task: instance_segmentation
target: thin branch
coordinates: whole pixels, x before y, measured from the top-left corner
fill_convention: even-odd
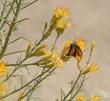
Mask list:
[[[30,93],[35,90],[36,87],[45,79],[49,76],[51,75],[51,74],[55,69],[56,68],[52,69],[53,70],[48,73],[50,74],[48,74],[39,80],[36,84],[36,85],[33,86],[25,95],[21,97],[18,101],[23,99],[25,97]],[[29,101],[29,100],[28,99],[28,101]]]
[[[10,14],[15,2],[15,0],[10,4],[10,8],[7,13],[1,26],[0,27],[1,30],[4,26],[6,21]]]
[[[1,0],[2,4],[3,4],[3,8],[1,12],[0,18],[2,18],[6,9],[7,0],[4,1],[6,2],[4,2]]]
[[[6,37],[4,45],[0,54],[0,58],[1,60],[7,48],[10,37],[12,33],[13,29],[15,25],[14,21],[15,22],[16,21],[19,14],[19,12],[22,0],[20,0],[19,3],[19,4],[16,10],[15,16],[13,18],[12,22],[10,26],[10,28]],[[13,7],[13,6],[12,5],[12,7]]]
[[[21,39],[22,39],[30,43],[31,43],[31,41],[27,39],[22,37],[19,37],[15,39],[8,43],[9,44],[11,44]]]
[[[18,21],[14,22],[16,23],[20,23],[24,21],[29,19],[30,18],[25,18],[23,19],[22,19]]]
[[[85,79],[86,76],[84,74],[84,76],[78,89],[74,95],[72,96],[74,97],[70,97],[72,98],[68,101],[72,101],[74,98],[78,93],[82,87],[83,83],[84,83]]]
[[[80,80],[81,74],[80,72],[73,86],[70,90],[66,95],[62,101],[66,101],[66,100],[73,91],[76,86],[76,83],[77,85],[79,78]]]
[[[26,50],[19,50],[21,51],[17,51],[4,54],[4,56],[10,55],[18,53],[26,52]]]
[[[92,56],[93,50],[92,46],[91,45],[90,53],[88,58],[87,65],[89,64]]]
[[[24,88],[30,84],[43,75],[44,75],[48,72],[49,72],[51,68],[48,69],[42,73],[40,74],[35,78],[30,81],[23,86],[17,89],[6,95],[2,97],[0,97],[0,99],[6,98],[7,97],[15,93],[16,93]]]
[[[31,5],[38,1],[39,0],[35,0],[30,3],[21,8],[22,9],[26,8]]]

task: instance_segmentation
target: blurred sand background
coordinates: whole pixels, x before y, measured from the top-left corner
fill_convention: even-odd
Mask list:
[[[89,80],[87,80],[82,90],[84,95],[88,96],[94,94],[105,97],[103,101],[110,101],[110,44],[110,15],[110,0],[39,0],[39,1],[32,6],[31,6],[27,8],[21,13],[21,17],[31,18],[29,20],[24,22],[21,26],[18,32],[15,33],[14,37],[20,36],[20,35],[27,38],[27,39],[34,40],[39,40],[41,37],[41,32],[43,28],[44,24],[45,21],[49,21],[52,15],[52,10],[56,7],[62,5],[66,7],[70,8],[72,14],[70,17],[70,21],[75,25],[72,29],[67,29],[63,35],[62,35],[58,41],[58,43],[56,46],[56,52],[60,52],[66,39],[73,39],[76,37],[82,37],[88,40],[88,46],[89,46],[92,41],[95,40],[97,44],[97,47],[92,58],[92,62],[94,62],[98,63],[100,67],[100,71],[98,73],[92,74],[89,76]],[[56,98],[60,96],[60,88],[62,87],[64,91],[67,91],[69,87],[67,83],[71,81],[72,80],[74,80],[77,75],[77,68],[75,68],[76,64],[74,59],[72,59],[67,63],[66,63],[64,68],[62,69],[57,69],[56,74],[46,80],[42,83],[42,87],[41,87],[36,91],[35,96],[42,98],[42,101],[55,101]],[[50,47],[56,35],[53,33],[51,37],[44,43],[48,43]],[[22,47],[21,43],[18,47],[18,49]],[[87,51],[90,49],[88,47]],[[87,53],[85,57],[87,56],[88,52]],[[15,47],[13,46],[13,48],[17,48]],[[33,100],[31,101],[35,101],[37,100]],[[13,61],[13,58],[12,60],[9,61]],[[83,61],[86,62],[86,61],[87,60]],[[28,79],[27,76],[26,79]]]

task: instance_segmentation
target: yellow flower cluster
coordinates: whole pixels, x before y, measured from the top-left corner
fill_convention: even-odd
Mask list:
[[[86,44],[86,40],[85,40],[81,38],[77,38],[76,41],[77,44],[83,52],[84,48],[85,50]]]
[[[4,96],[6,94],[8,87],[6,83],[1,81],[0,84],[0,97]]]
[[[68,8],[61,7],[57,7],[54,11],[54,16],[57,18],[66,17],[70,15],[70,12]]]
[[[44,51],[48,49],[48,45],[44,44],[40,46],[39,46],[32,55],[33,56],[40,56],[44,55]]]
[[[85,99],[85,97],[81,95],[80,95],[76,97],[76,101],[84,101]]]
[[[56,52],[46,50],[45,52],[44,52],[46,57],[50,57],[49,58],[56,68],[57,67],[63,67],[64,65],[64,63],[60,57]]]
[[[89,101],[100,101],[100,97],[98,96],[91,96],[89,99]]]
[[[96,72],[98,69],[98,65],[94,63],[93,63],[89,65],[88,68],[90,72]]]
[[[71,27],[71,23],[66,19],[61,19],[57,21],[57,23],[56,28],[59,29],[64,29],[70,27]]]
[[[0,76],[3,76],[7,74],[8,72],[7,68],[4,62],[0,62]]]
[[[64,48],[66,48],[70,46],[73,42],[72,40],[67,40],[64,45]]]
[[[55,25],[55,29],[56,29],[58,35],[60,35],[64,32],[66,28],[71,27],[71,23],[67,20],[67,18],[70,14],[70,12],[68,8],[62,7],[58,7],[54,10],[52,20],[51,21],[53,22],[51,23]]]
[[[79,96],[76,96],[75,101],[86,101],[86,97],[85,99],[85,96],[81,95],[77,95]],[[88,100],[87,101],[96,101],[100,101],[100,97],[98,96],[90,96]]]
[[[93,63],[88,65],[87,66],[87,67],[82,70],[83,72],[81,73],[86,74],[90,72],[97,72],[98,70],[99,69],[97,64]]]

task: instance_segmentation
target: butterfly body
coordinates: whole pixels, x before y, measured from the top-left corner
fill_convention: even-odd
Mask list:
[[[68,56],[72,56],[76,58],[80,58],[81,59],[83,55],[83,53],[79,46],[78,46],[76,42],[73,41],[73,42],[69,47],[68,51],[66,55]]]

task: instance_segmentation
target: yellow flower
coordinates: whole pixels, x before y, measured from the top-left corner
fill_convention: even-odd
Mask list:
[[[54,63],[54,66],[59,67],[63,67],[64,65],[63,61],[62,60],[58,54],[52,51],[52,52],[47,50],[45,51],[45,55],[47,58],[48,56],[51,61],[53,65]]]
[[[96,47],[96,43],[97,42],[93,41],[91,47],[91,54]]]
[[[100,101],[100,97],[96,96],[91,96],[89,99],[89,101]]]
[[[93,63],[88,67],[90,72],[96,72],[98,69],[98,65],[94,63]]]
[[[85,68],[81,71],[84,71],[81,73],[86,74],[90,72],[97,72],[98,70],[99,69],[97,64],[93,63],[91,64],[90,64]]]
[[[56,28],[59,29],[64,29],[68,27],[71,27],[71,23],[67,20],[65,19],[61,19],[57,21],[57,23]]]
[[[67,55],[69,50],[70,50],[70,45],[74,42],[71,40],[67,40],[64,45],[63,53],[66,55]]]
[[[96,42],[94,40],[92,43],[92,47],[95,48],[96,48]]]
[[[71,27],[71,23],[65,19],[60,19],[59,21],[58,19],[56,26],[56,30],[58,34],[62,34],[66,28]]]
[[[64,45],[64,48],[66,48],[70,46],[73,42],[72,40],[67,40]]]
[[[86,40],[79,38],[77,38],[76,41],[77,44],[83,52],[84,48],[85,50],[86,44]]]
[[[39,46],[32,55],[33,56],[40,56],[44,55],[44,51],[48,49],[48,45],[44,44],[40,46]]]
[[[22,98],[25,94],[24,92],[19,92],[18,95],[18,100],[21,101],[23,100],[21,100]]]
[[[57,21],[56,27],[56,31],[58,35],[58,36],[62,34],[65,30],[66,28],[71,27],[71,23],[69,22],[65,19],[61,19]]]
[[[70,14],[70,10],[68,8],[62,7],[56,7],[58,8],[54,9],[53,16],[51,22],[54,24],[56,24],[58,20],[62,19],[60,18],[68,17]]]
[[[68,8],[62,7],[57,7],[54,11],[54,16],[57,18],[66,17],[70,15],[70,12]]]
[[[7,74],[8,72],[8,71],[4,62],[0,62],[0,76],[3,76]]]
[[[85,99],[85,97],[81,95],[80,95],[78,96],[77,96],[75,101],[84,101]]]
[[[6,83],[4,82],[0,82],[0,97],[4,96],[6,94],[8,87]]]

